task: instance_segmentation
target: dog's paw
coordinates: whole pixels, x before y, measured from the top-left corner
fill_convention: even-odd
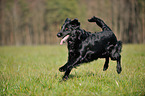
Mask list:
[[[122,68],[121,67],[117,67],[117,73],[120,74],[122,70]]]
[[[106,71],[108,68],[108,64],[105,64],[103,70],[104,71]]]
[[[59,68],[60,73],[61,72],[65,72],[67,68],[64,66],[63,66]]]
[[[64,81],[68,80],[68,76],[63,76],[62,79]]]
[[[109,67],[105,67],[104,66],[103,71],[106,71],[108,68]]]

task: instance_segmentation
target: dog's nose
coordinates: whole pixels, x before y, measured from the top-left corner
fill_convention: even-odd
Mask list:
[[[58,33],[57,36],[60,37],[62,36],[62,33]]]

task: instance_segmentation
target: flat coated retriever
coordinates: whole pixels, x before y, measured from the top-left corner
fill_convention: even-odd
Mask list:
[[[104,58],[106,59],[103,70],[104,71],[108,69],[109,58],[110,56],[111,60],[116,60],[117,62],[117,70],[118,74],[121,73],[122,70],[121,65],[121,57],[120,53],[122,48],[122,43],[121,41],[117,41],[117,39],[116,37],[110,28],[100,19],[94,16],[90,19],[87,20],[90,22],[96,22],[97,25],[102,28],[102,32],[93,33],[87,32],[84,30],[80,28],[80,21],[79,23],[77,19],[72,20],[68,18],[65,21],[65,22],[61,28],[61,31],[56,35],[60,38],[62,38],[60,44],[63,44],[63,42],[67,41],[68,47],[68,59],[67,63],[63,66],[59,68],[60,73],[61,72],[65,72],[63,79],[64,80],[68,79],[68,77],[72,69],[83,63],[87,63],[97,59],[100,58]]]

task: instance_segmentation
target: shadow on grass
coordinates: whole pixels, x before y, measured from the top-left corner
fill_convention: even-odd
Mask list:
[[[94,74],[93,72],[88,72],[84,74],[78,74],[80,75],[76,74],[70,74],[68,78],[68,79],[63,80],[63,79],[59,81],[61,82],[74,79],[79,79],[85,77],[91,77],[98,76],[98,74]]]
[[[63,77],[60,81],[59,79],[59,82],[63,82],[74,78],[80,78],[82,76],[77,76],[72,74],[70,75],[69,76],[67,79],[63,79]]]

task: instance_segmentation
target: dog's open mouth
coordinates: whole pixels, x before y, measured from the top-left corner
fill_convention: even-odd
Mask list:
[[[60,43],[61,46],[65,41],[66,43],[66,41],[69,37],[69,35],[65,35],[67,36],[63,37]]]

